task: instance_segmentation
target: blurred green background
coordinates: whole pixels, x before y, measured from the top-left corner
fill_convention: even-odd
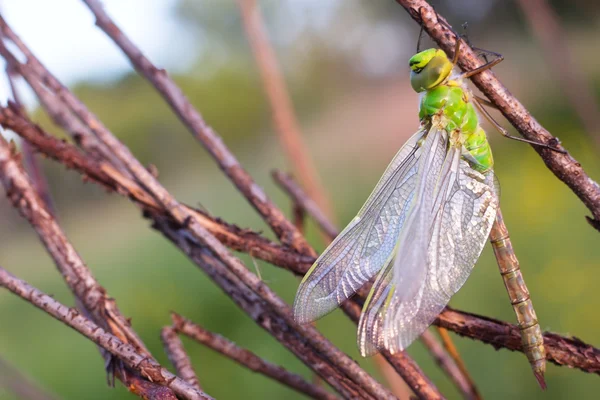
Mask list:
[[[414,51],[419,28],[395,2],[288,0],[259,2],[293,99],[311,154],[333,201],[338,226],[347,223],[363,203],[393,154],[418,127],[417,96],[409,87],[407,61]],[[82,182],[80,176],[44,160],[62,226],[94,273],[114,298],[160,362],[169,365],[158,336],[172,309],[264,357],[310,379],[310,371],[240,311],[205,275],[149,226],[130,202]],[[551,174],[530,146],[504,139],[487,126],[496,161],[496,173],[502,185],[502,207],[542,328],[600,345],[599,307],[600,253],[598,234],[585,222],[586,209],[574,194]],[[289,214],[290,202],[269,180],[272,168],[288,169],[272,128],[269,110],[234,0],[174,0],[170,9],[190,43],[198,43],[198,52],[171,75],[272,199]],[[148,84],[132,72],[100,80],[79,80],[71,88],[143,162],[157,165],[162,183],[184,202],[201,205],[229,222],[270,233],[268,229]],[[600,131],[586,133],[558,85],[516,2],[462,0],[432,2],[456,27],[468,19],[470,38],[477,46],[499,51],[507,60],[494,69],[504,83],[564,145],[594,179],[600,178],[599,150],[590,138]],[[101,356],[89,341],[5,291],[0,291],[0,356],[57,397],[72,399],[134,398],[119,383],[115,389],[107,388]],[[458,337],[454,339],[485,399],[525,398],[529,399],[598,398],[600,377],[550,364],[547,373],[548,391],[540,392],[524,356]],[[0,201],[0,265],[70,306],[74,300],[34,234],[3,197]],[[237,365],[214,352],[183,339],[205,391],[219,399],[301,398],[299,394]],[[596,1],[550,1],[558,14],[578,70],[598,100],[600,93],[600,58],[597,52],[600,33],[600,6]],[[469,280],[450,303],[457,308],[513,322],[515,318],[488,245]],[[319,330],[376,376],[382,378],[370,360],[360,358],[355,345],[355,327],[338,311],[319,322]],[[407,350],[448,398],[459,398],[459,393],[434,363],[419,341]],[[264,280],[291,303],[299,280],[277,268],[258,262]],[[58,135],[62,135],[40,110],[32,110],[36,120]],[[307,238],[321,251],[324,245],[311,222]],[[16,398],[0,387],[0,400]],[[253,270],[252,260],[242,254],[242,259]],[[50,20],[38,29],[52,29]],[[64,63],[77,62],[77,53]]]

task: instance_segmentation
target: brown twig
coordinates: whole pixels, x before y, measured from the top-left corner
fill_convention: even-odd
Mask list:
[[[152,359],[152,357],[129,323],[117,307],[114,299],[108,297],[105,290],[95,279],[86,265],[67,238],[56,221],[46,208],[44,203],[37,194],[27,176],[21,167],[15,149],[14,151],[0,134],[0,180],[3,184],[8,197],[24,218],[28,220],[54,261],[57,267],[82,308],[96,323],[119,338],[122,342],[132,344],[139,352]],[[113,372],[130,388],[130,378],[116,367]],[[154,383],[147,382],[147,390],[153,390]],[[136,392],[143,395],[143,387]]]
[[[178,376],[193,387],[199,390],[202,390],[190,359],[186,352],[184,347],[174,328],[170,326],[165,326],[161,331],[161,339],[169,360],[174,367]]]
[[[174,222],[156,203],[154,199],[142,192],[135,182],[129,181],[113,169],[110,176],[106,174],[93,161],[83,158],[74,147],[43,132],[40,128],[18,115],[11,108],[0,108],[0,124],[22,136],[42,152],[69,167],[76,169],[93,181],[130,198],[145,209],[153,220],[174,226]],[[253,256],[277,266],[289,269],[302,276],[314,261],[314,258],[299,255],[292,250],[282,247],[263,238],[258,234],[214,219],[196,210],[199,216],[203,216],[202,224],[225,244],[235,250],[250,252]],[[496,348],[507,348],[514,351],[521,351],[519,330],[515,325],[456,310],[445,309],[435,323],[463,336],[493,344]],[[600,350],[582,342],[552,333],[546,333],[544,338],[553,337],[552,341],[545,340],[549,353],[548,359],[560,365],[564,365],[590,372],[600,371],[600,359],[595,354],[600,354]],[[172,240],[185,240],[175,228],[172,232]],[[568,356],[569,348],[575,353],[573,357]],[[357,306],[357,319],[360,312],[360,306]],[[511,335],[514,330],[516,339]]]
[[[277,381],[313,398],[330,400],[337,399],[333,394],[329,393],[324,389],[308,382],[298,375],[294,374],[279,366],[264,360],[248,350],[242,348],[222,336],[213,333],[175,313],[172,313],[173,327],[179,332],[204,345],[224,355],[249,369],[267,376]]]
[[[50,213],[55,216],[56,212],[46,177],[32,147],[28,142],[24,141],[22,144],[22,152],[24,156],[24,163],[36,191],[45,204]],[[24,114],[24,108],[17,90],[15,80],[19,76],[8,65],[6,69],[7,76],[13,99],[16,104]]]
[[[491,101],[522,136],[529,140],[561,148],[559,140],[538,123],[522,104],[507,89],[495,76],[491,69],[471,77],[473,82]],[[578,161],[568,154],[564,154],[539,146],[533,146],[534,150],[539,154],[546,165],[552,172],[574,192],[592,213],[592,217],[587,217],[591,225],[600,231],[600,186],[590,178]],[[454,54],[456,37],[442,17],[424,0],[395,0],[406,9],[414,20],[419,23],[437,44],[448,54]],[[461,43],[458,64],[463,71],[470,71],[482,65],[481,61],[476,54],[464,40],[460,39]]]
[[[115,191],[130,198],[142,207],[164,215],[165,212],[155,199],[151,196],[135,181],[126,177],[123,172],[103,162],[98,163],[92,158],[87,157],[71,144],[62,141],[44,131],[19,113],[18,109],[9,103],[8,107],[0,107],[0,124],[7,129],[12,130],[45,155],[54,159],[69,168],[74,169],[83,174],[85,178],[101,185],[108,190]],[[305,273],[315,259],[309,256],[303,256],[290,249],[277,244],[248,229],[242,229],[235,226],[213,218],[202,212],[188,207],[188,211],[196,213],[196,218],[202,225],[222,242],[232,249],[249,253],[255,257],[281,267],[289,269],[300,275]]]
[[[462,358],[449,334],[448,330],[442,327],[437,327],[437,330],[442,341],[442,343],[446,351],[454,361],[459,370],[462,372],[462,376],[466,379],[469,389],[466,393],[470,393],[472,399],[481,399],[481,395]]]
[[[143,352],[148,355],[147,351],[141,341],[133,331],[126,320],[114,305],[114,300],[108,298],[105,291],[94,278],[90,271],[66,237],[33,188],[29,180],[19,164],[15,150],[11,148],[4,138],[0,136],[0,179],[10,200],[19,211],[30,223],[54,260],[56,265],[76,297],[81,300],[85,307],[99,324],[105,320],[105,327],[114,329],[117,336],[124,341],[131,341]]]
[[[322,211],[318,204],[312,200],[311,196],[305,192],[294,180],[291,176],[280,171],[272,171],[273,178],[278,185],[291,196],[295,204],[297,204],[304,208],[317,224],[320,228],[328,237],[330,241],[338,235],[339,231],[333,224],[329,218]]]
[[[260,9],[255,0],[237,0],[246,34],[262,79],[263,86],[271,107],[272,117],[281,147],[290,161],[294,172],[309,195],[319,206],[331,220],[333,215],[330,201],[320,181],[316,170],[302,139],[302,133],[293,109],[293,105],[287,90],[284,77],[280,69],[263,23]]]
[[[144,354],[140,354],[138,349],[106,331],[101,327],[81,314],[76,309],[65,306],[59,302],[23,281],[15,277],[0,267],[0,286],[4,287],[83,335],[121,360],[126,365],[139,373],[153,383],[170,388],[181,397],[187,399],[210,399],[212,398],[161,367],[156,361]]]
[[[466,399],[479,399],[480,397],[476,388],[468,379],[468,375],[464,371],[460,370],[454,360],[438,341],[430,331],[426,331],[420,336],[421,341],[432,355],[439,367],[443,369]]]
[[[139,73],[146,77],[165,99],[180,119],[197,139],[202,143],[225,173],[274,231],[282,242],[304,254],[311,254],[312,250],[304,238],[284,216],[282,212],[269,200],[263,189],[258,186],[251,177],[243,168],[235,157],[224,144],[222,140],[204,120],[198,111],[194,109],[181,90],[168,76],[165,70],[156,68],[142,53],[129,38],[125,36],[106,13],[100,3],[95,0],[84,0],[96,18],[96,24],[101,29],[116,43],[127,56]]]
[[[317,351],[312,346],[305,337],[294,330],[279,316],[275,313],[251,290],[240,281],[225,265],[212,255],[210,251],[197,245],[189,240],[189,235],[182,231],[163,219],[157,217],[153,226],[175,244],[193,261],[243,310],[259,325],[285,346],[310,368],[317,373],[336,390],[346,398],[373,399],[364,389],[346,377],[335,364],[331,363]]]
[[[477,340],[490,344],[496,348],[505,348],[512,351],[522,351],[520,330],[516,325],[490,318],[452,309],[448,307],[439,315],[435,323],[462,336]],[[551,332],[545,332],[543,336],[547,360],[558,365],[564,365],[590,373],[600,374],[600,349],[594,347],[575,337],[567,338]]]
[[[587,83],[584,75],[575,61],[566,41],[566,32],[561,26],[558,16],[547,0],[517,0],[534,34],[542,46],[544,57],[551,67],[551,71],[555,74],[557,82],[568,99],[572,108],[579,118],[585,130],[596,146],[596,150],[600,150],[600,134],[596,117],[599,113],[600,109],[598,102],[591,89],[594,86]]]
[[[315,348],[340,368],[347,376],[379,398],[389,398],[390,394],[379,384],[346,355],[331,344],[312,327],[304,327],[297,325],[293,319],[291,311],[287,305],[261,281],[254,275],[250,273],[240,261],[229,253],[224,246],[197,221],[197,215],[180,205],[133,156],[101,123],[96,117],[63,86],[45,70],[44,82],[54,89],[60,97],[87,126],[91,129],[102,144],[112,151],[140,183],[173,218],[178,224],[187,226],[190,234],[203,245],[208,246],[229,269],[241,280],[263,298],[289,324],[293,326],[307,338]],[[252,182],[252,193],[257,194],[258,187]],[[6,30],[7,25],[3,23],[3,29]],[[286,220],[286,224],[295,228]]]

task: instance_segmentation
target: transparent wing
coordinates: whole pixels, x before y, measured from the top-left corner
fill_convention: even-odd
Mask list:
[[[421,129],[400,149],[371,194],[357,215],[320,256],[303,279],[298,290],[294,305],[294,316],[299,323],[306,323],[319,318],[334,309],[377,273],[390,259],[397,241],[398,236],[413,202],[418,172],[418,162],[421,155],[425,153],[426,142],[420,141],[428,131]]]
[[[385,347],[393,352],[403,350],[429,326],[467,279],[486,242],[498,208],[498,198],[495,192],[493,175],[491,171],[484,175],[472,169],[467,161],[460,158],[461,149],[455,147],[449,151],[442,167],[436,187],[432,210],[433,224],[425,230],[421,237],[431,236],[425,262],[403,252],[411,248],[399,246],[394,266],[387,271],[388,277],[380,281],[388,283],[386,290],[374,285],[370,308],[365,311],[363,319],[377,320],[376,331],[365,330],[365,337],[360,339],[360,343],[370,343],[361,347],[361,351],[373,353],[377,348]],[[385,301],[373,302],[379,292],[386,295]]]
[[[390,295],[395,290],[392,283],[394,259],[393,258],[379,274],[364,305],[358,326],[358,346],[362,356],[366,357],[374,354],[384,347],[384,339],[383,330],[386,306]]]
[[[430,241],[430,230],[434,220],[432,210],[435,198],[436,185],[442,172],[443,167],[447,165],[444,161],[447,156],[447,136],[442,129],[432,129],[428,136],[427,140],[431,142],[428,153],[423,154],[414,205],[403,230],[400,234],[395,252],[395,260],[389,262],[385,269],[380,272],[364,307],[359,324],[359,347],[363,355],[370,355],[383,346],[388,347],[384,343],[393,335],[397,335],[397,331],[386,327],[387,315],[393,308],[394,303],[403,302],[408,304],[407,300],[416,297],[420,284],[414,285],[415,282],[420,282],[427,269],[427,254]],[[412,266],[404,269],[399,273],[397,271],[400,259],[401,265]]]

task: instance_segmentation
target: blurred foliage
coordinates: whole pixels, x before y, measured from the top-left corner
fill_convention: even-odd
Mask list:
[[[351,108],[349,98],[359,98],[362,88],[386,87],[406,78],[405,59],[414,49],[418,28],[395,2],[339,1],[316,5],[315,1],[261,1],[268,29],[282,63],[296,110],[307,132],[307,139],[333,196],[340,225],[350,220],[366,198],[396,148],[416,127],[417,96],[406,87],[396,113],[410,116],[393,145],[374,145],[383,140],[377,128],[366,132],[352,130],[364,119],[377,123],[371,98],[363,99],[360,107]],[[176,311],[270,360],[311,379],[311,373],[292,355],[246,317],[214,284],[168,242],[151,230],[131,204],[115,196],[109,197],[93,185],[81,186],[79,175],[44,161],[57,203],[61,222],[76,247],[126,315],[159,361],[168,366],[159,339],[160,328],[169,322],[169,311]],[[585,222],[586,209],[571,191],[550,173],[529,146],[505,140],[490,132],[502,194],[502,209],[543,329],[575,335],[598,346],[599,319],[595,318],[600,304],[595,288],[600,276],[598,236]],[[175,10],[204,49],[196,62],[173,79],[273,199],[289,213],[289,200],[269,182],[269,169],[286,167],[271,129],[270,113],[252,57],[245,40],[234,1],[181,1]],[[266,229],[252,209],[225,178],[150,85],[133,73],[106,83],[81,82],[72,89],[143,162],[156,164],[167,187],[183,200],[194,204],[200,200],[212,213],[243,226]],[[557,134],[593,178],[600,177],[600,160],[556,86],[546,74],[514,2],[465,0],[431,2],[453,22],[470,20],[470,36],[483,44],[501,47],[508,60],[496,69],[545,127]],[[111,389],[106,386],[101,358],[93,344],[7,292],[0,293],[0,355],[64,399],[134,398],[121,386]],[[524,356],[457,337],[456,342],[485,398],[594,399],[600,388],[599,376],[549,365],[547,393],[539,391]],[[65,303],[73,304],[72,297],[32,232],[3,199],[1,211],[7,215],[0,229],[0,264]],[[301,398],[297,393],[250,372],[203,347],[184,340],[205,391],[220,399]],[[490,249],[486,249],[471,278],[452,301],[452,306],[513,322],[514,317]],[[598,1],[552,1],[569,29],[578,34],[571,43],[597,36]],[[355,343],[355,328],[339,311],[319,322],[319,329],[379,378],[370,361],[359,357]],[[418,342],[408,350],[448,398],[460,398],[457,392]],[[298,281],[287,272],[258,262],[264,280],[291,303]],[[589,66],[596,91],[600,95],[600,79],[597,54]],[[328,131],[322,120],[333,116],[341,127],[348,120],[351,128]],[[323,246],[312,222],[308,224],[308,238],[320,251]],[[39,110],[34,118],[58,135],[62,135]],[[252,259],[242,254],[243,261],[253,270]],[[0,390],[0,399],[13,399]],[[585,45],[577,54],[587,54]],[[343,112],[333,113],[336,104]]]

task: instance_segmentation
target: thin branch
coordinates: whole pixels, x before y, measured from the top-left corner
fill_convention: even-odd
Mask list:
[[[171,226],[173,230],[164,233],[171,232],[171,240],[182,240],[186,239],[172,219],[147,195],[133,182],[129,181],[113,169],[110,175],[104,174],[101,168],[79,155],[76,148],[45,133],[39,128],[21,116],[16,115],[12,108],[0,108],[0,124],[22,136],[47,156],[54,158],[68,167],[76,169],[93,181],[130,198],[145,209],[148,217],[161,222],[161,227]],[[199,217],[203,216],[203,225],[225,244],[235,250],[248,252],[255,257],[277,266],[289,269],[299,275],[304,275],[315,259],[310,257],[302,256],[291,250],[273,243],[254,232],[236,227],[214,219],[195,210]],[[477,315],[447,308],[440,315],[435,323],[463,336],[493,344],[496,348],[507,348],[514,351],[521,351],[518,326]],[[564,337],[553,333],[546,333],[544,337],[548,353],[548,360],[559,364],[581,369],[587,372],[595,372],[600,370],[600,350],[578,340]],[[360,312],[360,305],[357,305],[356,320]],[[574,357],[568,355],[569,349],[573,351]]]
[[[437,330],[442,341],[444,347],[446,351],[454,361],[454,362],[458,368],[462,373],[465,379],[466,378],[469,389],[466,393],[470,393],[472,398],[477,400],[481,400],[481,395],[462,358],[448,332],[448,330],[442,327],[437,327]],[[424,341],[427,340],[423,338]]]
[[[27,176],[20,165],[15,149],[11,148],[4,138],[0,134],[0,180],[4,186],[7,196],[23,217],[27,219],[38,235],[71,290],[82,307],[82,311],[88,313],[96,323],[119,338],[123,342],[132,344],[139,352],[152,359],[152,357],[125,317],[121,313],[113,299],[108,297],[105,290],[96,280],[83,260],[69,241],[54,218],[49,212],[37,194]],[[129,378],[116,367],[115,373],[129,387]],[[154,384],[148,382],[148,391]]]
[[[468,379],[468,375],[459,369],[452,357],[448,354],[430,331],[426,331],[420,336],[421,341],[432,355],[439,366],[449,377],[466,399],[474,400],[480,398],[480,397],[476,388]]]
[[[519,0],[517,1],[524,13],[533,33],[541,44],[544,57],[549,64],[558,84],[568,99],[573,110],[579,118],[585,130],[596,146],[596,150],[600,150],[600,132],[598,128],[597,116],[600,111],[600,107],[592,90],[591,82],[587,82],[584,74],[576,62],[566,42],[567,32],[562,28],[557,14],[547,0]]]
[[[8,197],[19,212],[29,221],[53,259],[60,272],[76,297],[81,300],[86,309],[92,314],[96,322],[100,324],[105,321],[105,328],[114,329],[114,333],[124,341],[132,341],[143,352],[148,355],[147,351],[124,317],[114,305],[114,300],[108,298],[105,289],[101,287],[65,235],[57,223],[38,196],[17,160],[18,156],[1,135],[0,138],[0,180],[4,186]]]
[[[329,342],[312,327],[304,327],[296,324],[288,305],[282,300],[254,275],[250,273],[240,261],[229,253],[227,249],[196,220],[196,215],[180,205],[135,158],[128,149],[119,142],[84,105],[80,102],[63,86],[48,73],[44,82],[50,86],[55,85],[55,89],[61,98],[94,133],[101,143],[111,150],[135,177],[140,183],[174,219],[180,225],[187,226],[190,234],[204,246],[208,246],[231,271],[250,288],[260,295],[286,322],[304,335],[314,347],[335,364],[350,378],[377,398],[391,398],[391,394],[358,366],[355,362]],[[255,195],[260,189],[252,182],[252,190]],[[297,233],[294,227],[286,219],[285,222]],[[288,243],[298,245],[298,241],[291,241]],[[3,30],[8,26],[3,22]],[[272,213],[264,218],[272,217]]]
[[[199,390],[202,390],[188,354],[187,354],[183,345],[174,328],[170,326],[165,326],[161,331],[161,338],[166,352],[171,363],[175,368],[177,376],[178,376],[193,387]]]
[[[364,389],[346,377],[335,364],[331,363],[317,351],[312,346],[305,337],[292,328],[280,317],[275,313],[251,290],[246,286],[220,261],[211,254],[207,249],[197,246],[195,242],[190,241],[188,235],[168,222],[157,218],[153,226],[175,244],[221,288],[226,294],[260,326],[286,347],[310,368],[317,373],[337,391],[346,398],[373,399]]]
[[[243,23],[248,41],[250,45],[262,79],[263,86],[270,104],[272,117],[281,147],[290,161],[294,172],[309,195],[319,206],[331,220],[333,215],[331,204],[320,181],[316,170],[303,141],[301,129],[296,117],[283,75],[280,69],[263,23],[260,8],[255,0],[237,0],[240,9]]]
[[[521,337],[519,326],[491,318],[452,309],[448,307],[442,312],[434,323],[463,336],[493,345],[496,349],[505,348],[509,350],[522,352]],[[575,337],[567,338],[551,332],[544,332],[543,337],[546,350],[546,359],[554,364],[568,366],[572,368],[577,368],[585,372],[600,374],[600,350],[586,343]]]
[[[48,210],[52,215],[56,215],[56,211],[54,205],[46,177],[43,171],[39,160],[34,153],[34,150],[28,142],[24,141],[22,144],[22,152],[24,156],[24,164],[27,171],[39,196],[44,202]],[[6,73],[14,102],[24,114],[25,111],[18,92],[15,81],[18,77],[17,73],[7,66]]]
[[[242,348],[222,336],[213,333],[173,312],[172,317],[174,327],[177,331],[206,346],[224,355],[251,370],[258,372],[313,398],[329,400],[337,399],[338,398],[324,389],[308,382],[298,375],[292,373],[280,366],[276,365],[264,360],[248,350]]]
[[[84,0],[96,18],[96,24],[101,29],[116,43],[127,56],[138,72],[151,82],[154,87],[159,91],[180,119],[197,139],[202,143],[225,173],[274,231],[283,244],[288,245],[304,254],[314,253],[304,238],[282,213],[268,198],[264,191],[254,181],[251,176],[247,173],[214,130],[206,124],[199,112],[193,107],[181,90],[168,76],[165,70],[156,68],[142,53],[128,37],[127,38],[106,13],[98,0]]]
[[[306,210],[318,225],[323,232],[332,240],[338,235],[339,231],[333,224],[329,218],[322,211],[318,204],[312,200],[311,196],[304,192],[301,187],[297,184],[291,176],[280,171],[272,171],[273,178],[278,185],[291,196],[295,204],[299,205]]]
[[[507,89],[495,76],[491,69],[471,77],[473,82],[491,101],[522,136],[529,140],[546,144],[563,149],[558,139],[550,134]],[[563,154],[538,146],[533,146],[534,150],[539,154],[548,168],[577,195],[590,211],[593,217],[587,217],[591,225],[600,231],[600,186],[590,178],[578,161],[568,154]],[[436,43],[448,54],[452,55],[454,51],[456,38],[454,33],[449,29],[446,21],[424,0],[395,0],[403,6],[415,21],[420,24]],[[463,71],[471,71],[483,64],[476,54],[464,40],[460,39],[461,43],[458,64]]]
[[[28,302],[39,308],[78,332],[117,357],[130,368],[138,372],[150,381],[170,388],[181,397],[192,400],[201,399],[212,399],[212,398],[161,367],[158,363],[144,354],[140,354],[136,348],[122,341],[117,337],[111,334],[81,314],[75,309],[66,306],[14,276],[0,267],[0,286],[4,287]]]
[[[166,213],[154,198],[148,194],[137,182],[126,177],[123,172],[103,162],[97,162],[84,155],[71,144],[64,142],[49,134],[20,114],[18,109],[9,103],[8,107],[0,107],[0,124],[4,127],[13,131],[34,146],[37,150],[63,164],[68,168],[76,170],[83,174],[85,179],[99,184],[108,190],[117,192],[132,199],[143,208],[165,215]],[[248,229],[243,229],[211,217],[200,211],[188,207],[189,212],[196,213],[195,219],[222,242],[234,250],[248,253],[255,257],[278,266],[291,270],[299,275],[304,275],[314,261],[314,257],[300,255],[294,251],[277,244]]]

